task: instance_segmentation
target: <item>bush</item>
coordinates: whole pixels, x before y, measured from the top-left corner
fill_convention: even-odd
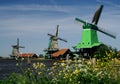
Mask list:
[[[94,57],[98,59],[105,58],[107,57],[105,56],[109,57],[108,56],[112,59],[113,58],[119,58],[117,49],[115,48],[110,47],[112,46],[102,45],[101,45],[94,54]]]

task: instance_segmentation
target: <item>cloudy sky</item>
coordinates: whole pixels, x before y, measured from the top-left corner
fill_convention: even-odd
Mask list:
[[[104,6],[103,11],[99,20],[98,26],[99,26],[108,30],[116,33],[117,37],[118,38],[114,39],[99,32],[98,33],[99,41],[117,48],[119,51],[120,49],[120,32],[120,0],[0,0],[0,56],[8,57],[10,53],[11,55],[12,49],[11,45],[17,44],[16,43],[16,39],[19,38],[20,40],[20,45],[25,46],[25,48],[20,50],[21,53],[27,53],[32,52],[38,54],[36,55],[43,54],[44,54],[43,50],[48,47],[49,37],[47,34],[48,33],[54,34],[56,26],[57,25],[59,25],[59,37],[67,39],[67,43],[60,41],[59,42],[59,47],[62,48],[69,48],[73,51],[72,46],[74,46],[78,43],[80,42],[81,38],[82,30],[82,26],[78,23],[75,22],[75,18],[77,17],[84,20],[88,22],[91,22],[94,13],[98,7],[99,5],[103,4]]]

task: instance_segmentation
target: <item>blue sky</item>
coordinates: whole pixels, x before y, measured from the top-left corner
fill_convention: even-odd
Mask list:
[[[99,26],[106,29],[116,33],[118,38],[114,39],[103,34],[98,32],[99,40],[99,41],[117,48],[119,51],[120,49],[120,43],[119,45],[120,39],[120,33],[119,35],[120,29],[120,22],[120,1],[118,0],[0,0],[0,56],[3,56],[8,57],[12,50],[11,44],[12,45],[16,44],[16,39],[19,38],[20,40],[20,45],[26,46],[25,47],[25,49],[20,49],[21,54],[22,53],[26,53],[33,52],[37,54],[44,54],[43,50],[48,47],[49,38],[47,35],[47,33],[55,34],[54,33],[56,26],[56,25],[60,25],[59,28],[59,37],[67,39],[68,42],[66,43],[59,41],[59,47],[62,48],[70,48],[72,51],[72,46],[73,46],[80,42],[81,38],[82,28],[82,26],[77,23],[73,20],[77,17],[86,21],[91,22],[94,13],[100,4],[104,5],[103,11],[99,21],[98,26]]]

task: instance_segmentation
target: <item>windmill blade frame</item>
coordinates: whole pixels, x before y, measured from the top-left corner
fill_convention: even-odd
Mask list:
[[[48,33],[48,36],[55,37],[56,37],[56,36]]]
[[[116,39],[116,34],[112,32],[107,30],[108,29],[104,29],[100,27],[97,27],[97,30],[102,33],[107,35],[115,39]]]
[[[25,46],[19,46],[19,48],[25,48]]]
[[[62,41],[67,42],[67,40],[57,37],[59,38],[56,38]]]
[[[19,47],[19,38],[17,38],[17,47]]]
[[[75,18],[75,20],[84,24],[86,24],[86,22],[78,18]]]
[[[59,26],[58,24],[56,28],[55,34],[56,38],[58,35],[58,30]]]

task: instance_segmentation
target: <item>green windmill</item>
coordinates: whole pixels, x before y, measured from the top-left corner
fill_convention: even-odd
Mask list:
[[[102,43],[98,41],[98,37],[97,32],[98,31],[109,36],[113,38],[116,38],[116,36],[112,33],[104,29],[97,26],[99,20],[103,7],[103,5],[101,5],[95,13],[93,18],[92,23],[89,23],[80,19],[76,18],[74,19],[77,21],[83,24],[82,28],[83,26],[82,33],[82,37],[81,42],[77,44],[74,48],[74,49],[78,50],[78,52],[83,54],[84,56],[84,53],[87,53],[87,57],[89,54],[89,56],[93,56],[92,55],[99,46],[103,44]]]

